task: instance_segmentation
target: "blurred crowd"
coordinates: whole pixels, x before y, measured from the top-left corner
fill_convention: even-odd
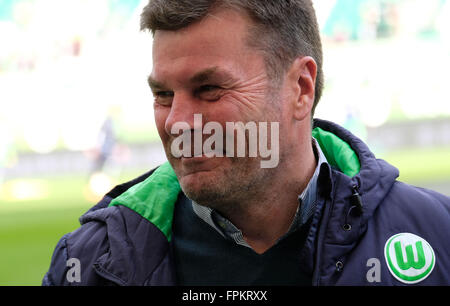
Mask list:
[[[0,36],[3,42],[0,51],[0,74],[11,71],[30,71],[38,69],[40,65],[50,61],[54,62],[67,57],[76,57],[81,55],[84,45],[93,39],[97,40],[107,37],[109,33],[122,29],[128,22],[141,1],[137,0],[98,0],[94,1],[78,0],[0,0]]]
[[[398,37],[407,37],[434,38],[448,40],[450,25],[450,1],[444,0],[338,0],[332,1],[334,5],[324,25],[323,32],[325,38],[333,41],[366,40],[382,39]]]
[[[48,153],[59,149],[85,152],[95,161],[93,168],[102,168],[107,156],[113,154],[113,144],[147,140],[150,134],[155,139],[151,97],[145,79],[151,68],[151,38],[139,33],[139,14],[147,0],[0,0],[0,182],[5,169],[16,163],[18,151]],[[430,82],[420,85],[434,94],[423,110],[421,94],[402,90],[416,86],[410,66],[416,54],[433,52],[430,65],[413,68],[417,74],[432,74],[437,80],[450,66],[450,0],[314,0],[324,40],[326,83],[323,101],[319,106],[318,113],[321,117],[333,116],[333,120],[350,128],[363,138],[367,135],[366,126],[378,126],[395,116],[395,110],[412,118],[442,114],[450,116],[450,107],[440,101],[448,98],[445,82]],[[404,61],[386,62],[387,67],[395,65],[402,68],[400,78],[394,74],[383,83],[379,82],[383,68],[369,57],[383,54],[386,50]],[[345,74],[350,60],[352,60],[352,73]],[[120,109],[114,117],[110,117],[111,108]],[[391,41],[388,45],[369,43]],[[425,41],[425,44],[415,44],[416,40]],[[352,97],[348,96],[348,90],[352,90]],[[99,145],[101,137],[106,141]]]

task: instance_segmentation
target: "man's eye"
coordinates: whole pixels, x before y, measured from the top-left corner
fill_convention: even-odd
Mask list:
[[[167,91],[159,91],[154,93],[155,97],[167,98],[168,97],[173,97],[173,92]]]
[[[201,86],[199,89],[199,91],[205,91],[203,92],[214,90],[220,89],[220,87],[212,85],[203,85],[205,86]]]
[[[211,101],[215,101],[219,100],[222,94],[222,88],[218,86],[212,85],[203,85],[196,90],[196,96],[200,98],[201,99]]]
[[[171,105],[173,99],[174,93],[170,91],[158,91],[153,93],[155,100],[156,103],[163,105]]]

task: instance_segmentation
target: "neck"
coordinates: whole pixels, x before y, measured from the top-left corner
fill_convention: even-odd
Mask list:
[[[298,197],[307,186],[314,173],[317,162],[314,155],[310,139],[302,154],[296,154],[297,158],[289,160],[291,162],[281,161],[277,169],[273,169],[274,174],[266,185],[258,188],[258,192],[253,192],[254,196],[247,197],[245,201],[232,206],[236,209],[226,212],[220,212],[242,231],[244,238],[256,253],[263,253],[275,244],[279,238],[283,236],[289,229],[294,219],[299,204]]]

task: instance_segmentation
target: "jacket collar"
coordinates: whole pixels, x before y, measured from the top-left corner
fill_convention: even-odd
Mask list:
[[[360,237],[367,230],[367,223],[376,209],[384,199],[398,176],[398,170],[384,161],[376,159],[374,155],[362,141],[345,129],[331,122],[315,119],[314,126],[331,133],[348,144],[356,154],[360,164],[360,170],[352,176],[343,173],[336,162],[331,167],[327,164],[322,166],[319,177],[318,201],[304,249],[301,253],[301,259],[305,266],[305,271],[313,274],[313,285],[319,285],[324,283],[323,279],[329,276],[329,267],[333,266],[335,262],[342,260],[356,245]],[[358,196],[362,205],[362,213],[355,209],[355,203],[351,200]],[[344,226],[348,228],[349,224],[352,230],[344,230]],[[327,157],[328,161],[332,163],[332,158]]]
[[[337,193],[336,197],[349,197],[348,193],[353,193],[353,187],[356,187],[361,197],[364,208],[363,219],[366,221],[370,218],[375,210],[382,201],[399,175],[399,170],[383,160],[377,159],[364,142],[347,130],[334,123],[324,120],[314,119],[314,127],[318,127],[331,133],[349,145],[351,149],[355,152],[360,163],[360,170],[353,176],[344,175],[340,170],[335,167],[334,173],[340,176],[339,190],[345,189],[349,192]],[[329,162],[331,160],[327,157]]]

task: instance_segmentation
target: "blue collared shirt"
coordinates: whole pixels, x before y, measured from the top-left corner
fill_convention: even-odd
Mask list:
[[[307,222],[314,212],[316,206],[317,190],[317,181],[319,174],[321,164],[328,162],[316,140],[312,138],[314,153],[318,162],[314,173],[307,186],[304,190],[298,197],[299,205],[293,221],[287,233],[278,240],[282,239],[287,235],[299,228]],[[191,200],[192,204],[193,210],[197,216],[211,226],[225,238],[234,241],[236,244],[251,248],[245,240],[241,231],[230,221],[224,217],[218,212],[208,207],[200,205]]]

